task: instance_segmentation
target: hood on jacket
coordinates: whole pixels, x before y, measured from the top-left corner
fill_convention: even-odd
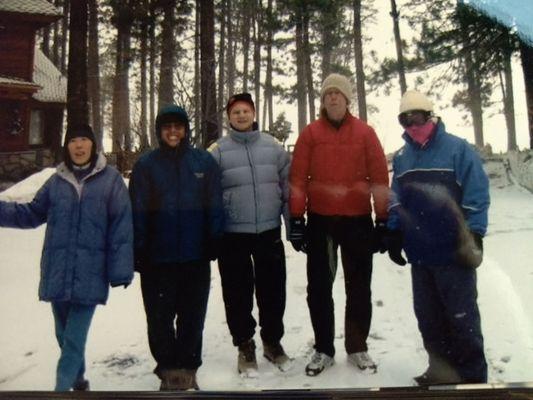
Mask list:
[[[159,142],[160,146],[163,145],[161,137],[161,128],[163,124],[171,122],[180,122],[184,124],[186,129],[185,136],[183,142],[189,142],[190,138],[190,124],[188,115],[184,108],[173,104],[161,108],[156,118],[155,124],[156,136]]]

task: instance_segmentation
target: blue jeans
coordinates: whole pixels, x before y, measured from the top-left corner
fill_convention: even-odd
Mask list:
[[[85,358],[84,358],[87,335],[96,306],[75,304],[68,302],[53,302],[52,308],[55,324],[55,330],[56,336],[61,352],[57,367],[55,391],[69,391],[77,381],[83,379],[85,368]]]

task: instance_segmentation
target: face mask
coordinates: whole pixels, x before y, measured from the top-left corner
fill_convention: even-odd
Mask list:
[[[411,138],[413,140],[421,145],[423,145],[428,141],[432,134],[436,125],[433,121],[428,121],[422,125],[412,125],[405,128],[406,132]]]

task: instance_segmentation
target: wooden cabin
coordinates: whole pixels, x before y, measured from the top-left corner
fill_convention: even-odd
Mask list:
[[[36,31],[41,28],[58,20],[61,16],[60,11],[46,0],[0,0],[0,180],[9,181],[17,181],[40,169],[53,165],[56,153],[60,148],[61,135],[66,98],[66,80],[52,63],[36,46]]]

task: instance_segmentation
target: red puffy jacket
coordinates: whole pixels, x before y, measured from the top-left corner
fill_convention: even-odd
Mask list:
[[[374,130],[364,122],[348,113],[338,130],[323,116],[305,127],[299,136],[295,146],[290,173],[290,208],[291,216],[298,217],[303,216],[306,211],[322,215],[356,216],[371,214],[372,208],[370,200],[371,193],[374,201],[374,209],[377,219],[387,219],[388,191],[389,180],[386,159],[380,143]]]

